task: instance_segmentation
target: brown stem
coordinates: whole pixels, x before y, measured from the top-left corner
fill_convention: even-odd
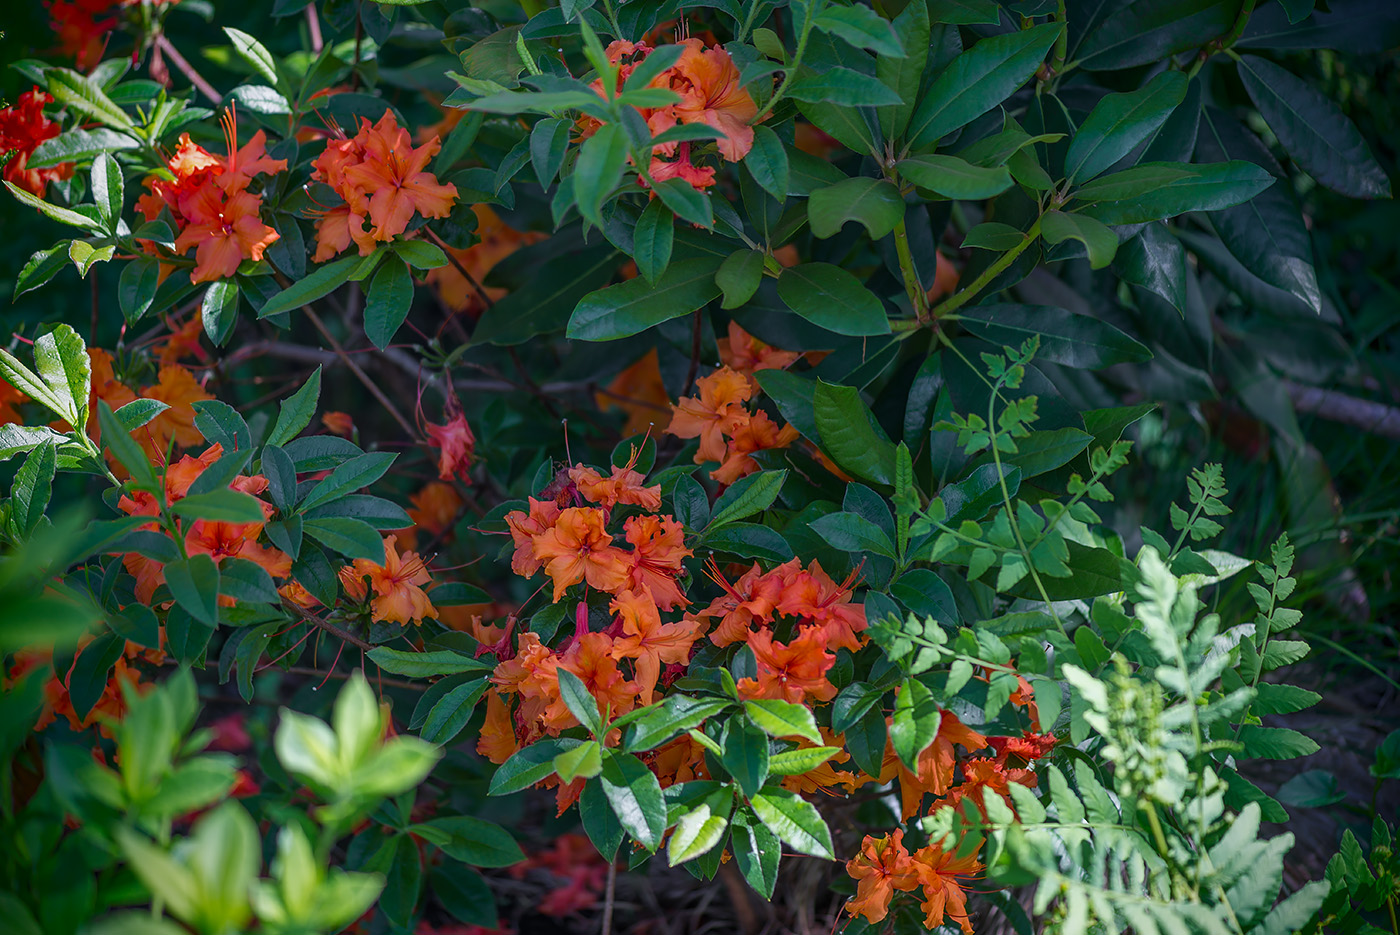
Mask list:
[[[297,613],[304,621],[312,624],[324,630],[328,633],[355,646],[365,652],[372,650],[374,646],[368,642],[358,637],[320,617],[306,612],[299,608],[295,608]]]
[[[616,871],[616,859],[609,862],[606,886],[604,910],[600,930],[601,935],[611,935],[615,895]]]
[[[179,52],[162,32],[155,37],[155,44],[170,61],[190,80],[191,84],[208,98],[216,105],[222,101],[222,97],[207,80],[202,77]]]
[[[460,272],[482,301],[487,309],[494,308],[494,302],[487,294],[484,288],[456,257],[447,243],[438,235],[425,225],[421,230],[441,249],[455,268]]]

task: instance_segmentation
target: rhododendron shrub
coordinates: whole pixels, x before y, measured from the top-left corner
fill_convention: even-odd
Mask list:
[[[1308,755],[1318,744],[1272,719],[1318,700],[1281,671],[1305,656],[1287,534],[1262,558],[1216,548],[1233,501],[1220,464],[1199,466],[1161,516],[1123,497],[1133,444],[1162,430],[1161,402],[1208,421],[1231,379],[1251,377],[1234,404],[1287,431],[1292,370],[1243,341],[1257,314],[1343,318],[1321,293],[1298,193],[1385,197],[1390,183],[1357,127],[1278,50],[1386,43],[1398,20],[1380,5],[1273,3],[717,2],[404,3],[53,0],[0,124],[10,237],[30,256],[6,271],[17,303],[0,348],[0,837],[0,910],[15,931],[107,935],[604,931],[759,930],[753,898],[792,930],[1283,933],[1365,929],[1399,900],[1384,821],[1365,856],[1353,837],[1323,879],[1279,886],[1292,838],[1259,834],[1327,784],[1310,772],[1274,795],[1253,762]],[[1393,743],[1377,752],[1376,787],[1399,773]],[[1290,439],[1276,457],[1304,465],[1309,445]]]

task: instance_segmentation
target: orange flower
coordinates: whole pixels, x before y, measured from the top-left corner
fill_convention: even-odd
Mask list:
[[[609,718],[625,714],[636,705],[637,683],[627,680],[617,665],[614,639],[603,633],[586,633],[572,644],[560,659],[558,665],[577,676],[597,702],[600,710]],[[579,723],[561,699],[557,698],[548,708],[545,715],[545,726],[556,731],[575,726]]]
[[[683,560],[694,553],[683,545],[684,527],[668,516],[662,517],[642,515],[628,518],[624,524],[624,536],[634,549],[629,556],[628,580],[630,589],[649,591],[661,608],[668,611],[688,603],[676,580],[684,571]]]
[[[539,500],[529,497],[529,512],[518,510],[508,513],[504,518],[513,540],[515,548],[512,559],[512,571],[522,577],[530,579],[545,563],[535,556],[534,540],[553,527],[562,511],[554,499]]]
[[[779,613],[811,619],[824,629],[829,646],[857,652],[864,642],[858,635],[867,628],[864,605],[851,603],[854,574],[842,585],[837,585],[822,569],[818,561],[814,560],[807,570],[799,570],[787,578],[778,607]]]
[[[951,791],[946,799],[939,803],[937,807],[956,807],[964,798],[971,799],[985,817],[984,798],[988,791],[1000,796],[1014,811],[1014,803],[1010,797],[1009,786],[1013,783],[1029,787],[1037,786],[1037,777],[1033,770],[1021,768],[1010,768],[995,759],[980,757],[967,760],[963,765],[964,781]]]
[[[171,333],[164,341],[160,342],[153,348],[161,365],[173,364],[185,357],[194,356],[205,359],[205,355],[200,343],[203,330],[201,316],[192,315],[185,323],[178,327],[166,323],[171,329]]]
[[[407,511],[416,525],[436,536],[444,535],[451,529],[464,503],[461,497],[452,485],[439,481],[431,481],[409,498],[414,507]]]
[[[178,447],[190,447],[202,441],[204,436],[194,425],[195,412],[192,403],[215,398],[201,387],[189,370],[174,364],[160,367],[157,384],[145,388],[140,395],[166,403],[168,407],[133,436],[139,438],[145,436],[142,446],[154,460],[164,461],[166,451],[172,438]]]
[[[808,627],[786,645],[773,640],[770,630],[760,630],[749,637],[748,644],[756,659],[758,668],[757,679],[747,677],[739,681],[737,687],[742,697],[780,699],[795,703],[812,700],[826,703],[836,696],[836,688],[825,678],[836,658],[826,650],[825,637],[820,628]]]
[[[895,830],[885,837],[877,838],[867,835],[863,840],[860,854],[846,863],[847,873],[857,881],[857,895],[847,902],[846,910],[852,915],[863,915],[870,924],[882,922],[888,914],[889,906],[896,891],[911,891],[919,885],[919,875],[903,842],[903,831]]]
[[[755,393],[758,389],[757,381],[752,378],[756,372],[768,369],[785,369],[801,357],[801,353],[780,350],[765,343],[748,333],[735,321],[731,320],[728,326],[727,337],[718,339],[717,344],[724,365],[749,377]]]
[[[589,586],[612,594],[627,584],[629,563],[627,554],[612,544],[612,538],[604,526],[606,518],[602,510],[593,508],[571,507],[561,511],[552,527],[533,539],[534,558],[544,564],[545,571],[554,581],[553,601],[558,602],[570,586],[586,580]]]
[[[318,247],[313,260],[319,263],[337,254],[354,242],[362,256],[370,254],[377,242],[387,242],[405,231],[415,213],[434,218],[448,217],[457,196],[456,186],[439,184],[435,176],[425,168],[441,146],[437,137],[414,149],[407,131],[399,126],[392,110],[386,108],[384,115],[372,125],[362,117],[360,130],[353,139],[332,141],[314,163],[313,179],[329,184],[346,204],[324,211],[316,226]]]
[[[956,289],[960,276],[958,269],[952,263],[941,251],[936,251],[936,264],[933,284],[929,288],[927,292],[927,298],[931,302],[951,293]]]
[[[136,393],[116,379],[112,365],[113,357],[107,352],[99,348],[88,348],[91,373],[87,432],[95,441],[100,439],[100,423],[96,413],[98,400],[106,401],[114,412],[122,406],[136,399]],[[0,381],[0,400],[3,400],[4,390],[8,385]],[[3,405],[0,405],[0,423],[4,423]]]
[[[899,777],[902,810],[901,817],[906,819],[919,813],[924,794],[944,795],[949,793],[954,775],[956,762],[956,745],[962,745],[968,752],[986,747],[986,738],[963,724],[952,712],[945,709],[942,714],[938,731],[932,743],[920,753],[916,763],[918,772],[910,771],[894,752],[892,744],[887,745],[879,781],[883,783]]]
[[[321,423],[331,433],[342,437],[349,438],[353,435],[355,428],[353,419],[349,414],[338,411],[328,411],[321,416]]]
[[[797,559],[765,575],[757,562],[732,585],[727,582],[711,557],[705,572],[725,592],[696,616],[702,619],[720,618],[719,624],[709,638],[718,648],[748,639],[753,624],[765,625],[771,623],[785,585],[782,572],[797,565]]]
[[[245,258],[260,262],[266,249],[281,236],[260,219],[261,196],[241,190],[220,204],[216,190],[205,188],[203,200],[198,203],[193,223],[183,229],[173,244],[177,253],[184,254],[192,247],[196,248],[196,264],[190,280],[195,283],[208,282],[231,277]]]
[[[694,620],[665,624],[661,622],[657,606],[650,593],[644,589],[640,591],[623,591],[611,602],[610,609],[621,617],[623,637],[615,641],[612,648],[613,658],[620,660],[626,658],[634,659],[636,690],[643,706],[651,703],[663,663],[676,664],[688,663],[694,642],[701,636],[699,626]]]
[[[471,479],[468,471],[473,460],[476,439],[463,413],[454,405],[455,400],[448,405],[448,421],[444,424],[426,423],[426,432],[431,445],[439,449],[438,466],[440,480],[447,481],[457,478],[470,485]]]
[[[720,483],[728,485],[760,469],[758,462],[750,456],[755,452],[768,449],[785,448],[799,437],[799,432],[793,426],[785,424],[781,429],[761,410],[735,423],[730,433],[731,437],[721,464],[710,476]]]
[[[634,470],[637,452],[633,451],[633,459],[626,464],[613,466],[610,476],[605,477],[595,469],[578,464],[568,470],[568,475],[584,498],[609,510],[619,504],[635,505],[653,512],[661,507],[661,485],[645,486],[644,475]]]
[[[28,396],[13,388],[6,380],[0,379],[0,425],[11,424],[23,424],[23,417],[17,407],[28,400]]]
[[[678,783],[710,778],[704,756],[705,748],[685,732],[678,737],[656,750],[649,764],[663,789]]]
[[[1020,762],[1027,763],[1037,760],[1049,754],[1057,742],[1057,738],[1052,734],[1039,734],[1027,731],[1020,737],[990,737],[987,742],[997,753],[997,762],[1004,766],[1008,765],[1014,756]]]
[[[673,121],[685,124],[699,123],[708,125],[723,134],[717,145],[722,156],[732,162],[742,159],[753,146],[753,130],[750,123],[759,111],[752,97],[741,85],[739,71],[728,52],[718,46],[706,49],[701,39],[693,38],[684,41],[685,50],[671,71],[669,87],[681,95],[682,100],[670,109]],[[668,127],[663,121],[654,120],[649,123],[654,134]]]
[[[672,408],[673,415],[666,432],[681,438],[700,438],[700,446],[696,456],[696,463],[719,462],[725,460],[726,448],[724,436],[731,433],[737,425],[749,417],[742,404],[750,399],[753,390],[744,375],[727,367],[723,367],[698,381],[699,397],[682,397]]]
[[[521,247],[548,238],[544,232],[520,232],[506,224],[487,204],[472,205],[477,221],[475,234],[479,241],[465,249],[448,249],[448,253],[457,261],[428,271],[425,279],[435,290],[444,305],[455,312],[478,314],[485,310],[487,302],[500,301],[508,291],[498,287],[483,287],[485,300],[458,268],[458,264],[471,274],[477,285],[482,284],[495,265]],[[465,111],[454,109],[452,113],[460,116]]]
[[[352,565],[340,569],[339,577],[347,593],[355,600],[364,600],[368,595],[363,581],[367,577],[374,596],[371,607],[372,616],[377,621],[398,623],[404,625],[409,623],[420,624],[424,617],[436,617],[436,612],[422,586],[431,583],[431,578],[422,559],[409,550],[399,555],[396,548],[396,536],[390,535],[384,539],[385,561],[382,566],[367,559],[355,559]]]
[[[955,851],[946,852],[936,844],[919,849],[911,859],[925,898],[921,906],[926,915],[925,924],[929,930],[937,929],[948,918],[960,925],[965,935],[973,935],[966,908],[967,894],[961,881],[983,869],[975,855],[981,846],[980,842],[970,855],[958,858]]]
[[[489,690],[486,696],[486,709],[485,718],[476,747],[476,751],[498,766],[511,756],[519,747],[508,707],[505,700],[497,690]]]
[[[835,769],[835,764],[849,763],[851,756],[844,748],[834,756],[806,773],[784,776],[780,784],[791,791],[808,794],[827,790],[837,786],[844,786],[848,791],[860,784],[858,777],[850,772]],[[823,746],[845,747],[844,735],[837,734],[827,727],[819,727]],[[798,749],[807,749],[819,746],[806,738],[799,738]]]

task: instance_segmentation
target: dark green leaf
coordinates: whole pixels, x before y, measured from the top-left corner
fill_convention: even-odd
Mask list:
[[[784,269],[778,280],[777,288],[780,299],[794,312],[822,328],[840,334],[856,336],[887,334],[890,330],[884,307],[880,300],[851,273],[836,266],[824,263],[806,263]]]
[[[655,775],[635,756],[607,751],[604,756],[603,769],[598,780],[622,827],[645,848],[654,851],[659,844],[666,827],[666,808],[659,783]]]
[[[1086,36],[1078,51],[1079,65],[1090,70],[1109,70],[1126,68],[1160,60],[1180,52],[1195,49],[1226,34],[1234,23],[1239,11],[1239,0],[1172,0],[1168,2],[1141,0],[1117,7]]]
[[[859,5],[847,6],[828,6],[816,17],[815,24],[817,29],[838,36],[853,46],[870,50],[881,57],[902,57],[906,54],[892,25],[871,8]]]
[[[329,547],[349,559],[363,558],[381,565],[385,558],[383,538],[377,529],[362,520],[345,517],[327,517],[313,520],[305,520],[303,524],[305,534]]]
[[[349,255],[319,267],[300,280],[270,298],[257,313],[259,318],[265,318],[305,306],[327,295],[348,281],[361,265],[363,259],[357,255]]]
[[[820,444],[840,467],[863,479],[886,485],[893,485],[895,452],[893,444],[880,432],[872,415],[855,388],[818,381],[813,394],[814,416]]]
[[[218,625],[218,598],[220,591],[220,570],[209,555],[198,554],[188,558],[167,564],[164,569],[167,586],[178,604],[197,620],[210,626]]]
[[[1192,211],[1214,211],[1247,201],[1276,181],[1266,170],[1250,162],[1232,161],[1224,164],[1193,165],[1189,167],[1191,174],[1172,180],[1150,192],[1117,200],[1101,200],[1082,209],[1082,213],[1110,225],[1132,224],[1172,217]],[[1188,169],[1184,164],[1173,168]]]
[[[886,139],[896,139],[902,135],[914,110],[921,80],[928,58],[930,43],[930,21],[927,3],[911,2],[892,22],[893,29],[900,41],[904,56],[878,56],[876,62],[876,73],[878,78],[901,98],[901,104],[877,108],[877,116],[881,131]]]
[[[754,128],[753,146],[745,157],[744,164],[761,187],[781,203],[789,194],[789,162],[786,149],[774,131],[766,126],[761,125]]]
[[[875,78],[849,68],[838,66],[819,73],[807,72],[789,85],[788,93],[794,100],[845,107],[890,106],[902,103],[897,94]]]
[[[1018,346],[1027,338],[1037,334],[1040,338],[1039,358],[1072,367],[1084,369],[1098,369],[1122,362],[1141,362],[1151,359],[1151,352],[1144,346],[1106,322],[1053,307],[995,304],[970,307],[961,312],[965,324],[971,332],[998,346]]]
[[[1013,183],[1009,172],[1004,166],[986,167],[973,165],[956,156],[938,154],[913,156],[898,162],[897,167],[901,175],[916,185],[950,198],[965,200],[978,200],[993,197],[1010,188]]]
[[[647,206],[638,220],[634,233],[634,248],[633,257],[641,274],[649,282],[655,283],[670,263],[674,232],[674,215],[661,200],[653,200]]]
[[[1156,130],[1182,101],[1188,81],[1183,73],[1167,71],[1159,75],[1138,91],[1107,95],[1100,100],[1071,139],[1065,159],[1065,175],[1071,181],[1092,179],[1119,161]]]
[[[724,736],[722,763],[738,785],[745,796],[750,797],[757,793],[767,779],[769,771],[769,739],[766,734],[749,726],[743,718],[735,717],[730,720]]]
[[[715,275],[715,281],[724,296],[720,306],[725,309],[734,309],[746,304],[754,295],[762,281],[765,255],[757,250],[743,249],[736,251],[724,260]]]
[[[896,187],[885,179],[857,178],[847,180],[811,193],[808,203],[808,217],[813,234],[819,238],[828,238],[836,235],[848,221],[857,221],[865,227],[872,239],[878,240],[889,234],[904,217],[905,204]]]
[[[720,294],[715,275],[721,262],[720,258],[701,257],[673,262],[654,286],[641,279],[635,279],[588,294],[580,300],[569,322],[567,333],[569,338],[591,341],[614,340],[632,335],[700,308]]]
[[[581,146],[573,177],[575,194],[580,215],[595,226],[602,227],[601,206],[621,181],[628,155],[627,139],[619,123],[606,123]]]
[[[392,341],[393,337],[406,318],[412,303],[414,284],[407,265],[402,260],[390,260],[381,264],[371,281],[365,300],[364,313],[364,326],[366,335],[376,347],[383,349]]]
[[[319,365],[304,384],[291,396],[280,403],[278,418],[265,443],[270,446],[283,446],[296,437],[310,422],[318,406],[321,382],[321,368]],[[300,470],[315,470],[320,468],[301,467]]]
[[[489,663],[480,661],[470,656],[448,650],[439,650],[420,652],[402,651],[380,646],[369,651],[368,658],[386,672],[416,678],[467,673],[488,673],[492,667]]]

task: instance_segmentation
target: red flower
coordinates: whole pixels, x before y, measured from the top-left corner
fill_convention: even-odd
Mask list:
[[[457,477],[467,483],[471,482],[468,471],[473,461],[476,439],[464,415],[457,406],[450,402],[446,413],[449,417],[445,424],[426,423],[425,429],[432,446],[439,449],[438,466],[440,479],[447,482]]]
[[[67,179],[73,174],[73,163],[64,163],[44,169],[27,169],[28,158],[39,144],[58,135],[60,131],[60,125],[44,116],[43,107],[54,99],[36,87],[21,95],[16,105],[0,111],[0,154],[13,151],[4,167],[3,179],[37,196],[43,197],[48,182]]]

